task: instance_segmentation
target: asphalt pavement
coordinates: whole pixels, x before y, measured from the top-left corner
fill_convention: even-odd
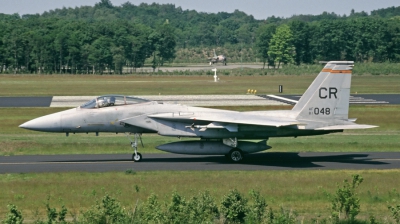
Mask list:
[[[173,171],[193,171],[216,170],[308,170],[367,169],[400,169],[400,152],[347,153],[316,153],[266,152],[247,155],[244,161],[237,164],[229,162],[224,156],[202,156],[171,154],[167,153],[153,154],[143,154],[143,160],[140,162],[132,162],[130,154],[104,154],[82,155],[35,155],[13,156],[0,156],[0,173],[20,173],[43,172],[71,172],[75,171],[84,172],[97,172],[120,171],[132,170],[135,171],[160,171],[164,170]]]
[[[400,104],[400,94],[351,94],[349,99],[349,103],[352,104]],[[302,95],[277,95],[283,98],[285,98],[293,100],[298,101]],[[262,97],[269,99],[267,96],[269,95],[263,95]],[[285,102],[283,99],[281,102]],[[285,103],[289,103],[291,102],[287,102]]]
[[[234,105],[245,106],[259,106],[296,104],[292,101],[298,101],[302,95],[222,95],[169,95],[160,96],[154,95],[156,96],[139,96],[151,100],[169,103],[177,103],[192,106],[230,106]],[[76,107],[96,97],[94,96],[55,96],[53,97],[0,97],[0,107]],[[400,104],[400,94],[359,94],[350,96],[350,105],[363,104]]]
[[[53,97],[0,97],[0,107],[49,107],[52,101]]]
[[[243,64],[237,63],[233,64],[228,62],[226,66],[221,63],[217,63],[212,65],[210,65],[207,63],[182,66],[166,67],[156,68],[156,72],[160,71],[165,72],[187,71],[191,71],[210,70],[215,68],[218,70],[234,69],[245,68],[259,69],[263,68],[263,64],[261,63],[249,64]],[[144,67],[142,68],[138,68],[137,67],[136,72],[153,72],[153,69],[148,67]]]

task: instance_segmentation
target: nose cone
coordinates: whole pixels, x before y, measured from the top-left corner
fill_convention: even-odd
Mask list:
[[[60,122],[60,114],[56,113],[57,114],[52,114],[37,118],[24,123],[19,126],[21,128],[38,131],[51,132],[59,132],[61,131]]]

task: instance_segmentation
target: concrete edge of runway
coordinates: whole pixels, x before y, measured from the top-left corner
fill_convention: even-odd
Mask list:
[[[246,95],[160,95],[153,95],[139,96],[139,97],[155,101],[167,103],[188,105],[189,106],[260,106],[283,105],[294,105],[301,95],[253,95],[250,94]],[[98,96],[49,96],[47,97],[0,97],[0,108],[3,107],[76,107]],[[381,104],[400,104],[400,94],[359,94],[350,96],[350,104],[370,104],[374,105]]]

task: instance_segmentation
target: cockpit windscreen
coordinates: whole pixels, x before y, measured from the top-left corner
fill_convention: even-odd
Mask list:
[[[120,95],[106,95],[104,96],[97,97],[97,98],[87,102],[79,107],[82,108],[86,109],[97,108],[101,108],[105,107],[118,106],[132,104],[136,104],[145,102],[149,102],[148,100],[132,97]]]

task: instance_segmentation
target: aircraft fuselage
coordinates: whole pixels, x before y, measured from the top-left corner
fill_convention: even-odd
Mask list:
[[[223,115],[226,116],[242,116],[241,112],[194,107],[175,104],[160,104],[156,102],[146,102],[139,104],[87,109],[79,107],[64,111],[44,116],[24,123],[21,127],[32,130],[48,132],[82,133],[93,132],[108,132],[121,133],[125,132],[138,133],[157,133],[164,136],[189,137],[196,137],[206,139],[239,138],[240,139],[266,139],[270,137],[304,136],[309,135],[326,134],[334,131],[310,130],[303,130],[292,127],[274,127],[243,124],[238,124],[234,131],[223,128],[215,128],[211,127],[199,128],[195,126],[204,126],[208,124],[206,121],[196,120],[196,116],[206,114],[211,117]],[[148,117],[148,115],[167,114],[171,115],[171,120],[158,119],[155,117]],[[274,117],[280,112],[272,111],[265,111],[264,116],[269,113]]]

